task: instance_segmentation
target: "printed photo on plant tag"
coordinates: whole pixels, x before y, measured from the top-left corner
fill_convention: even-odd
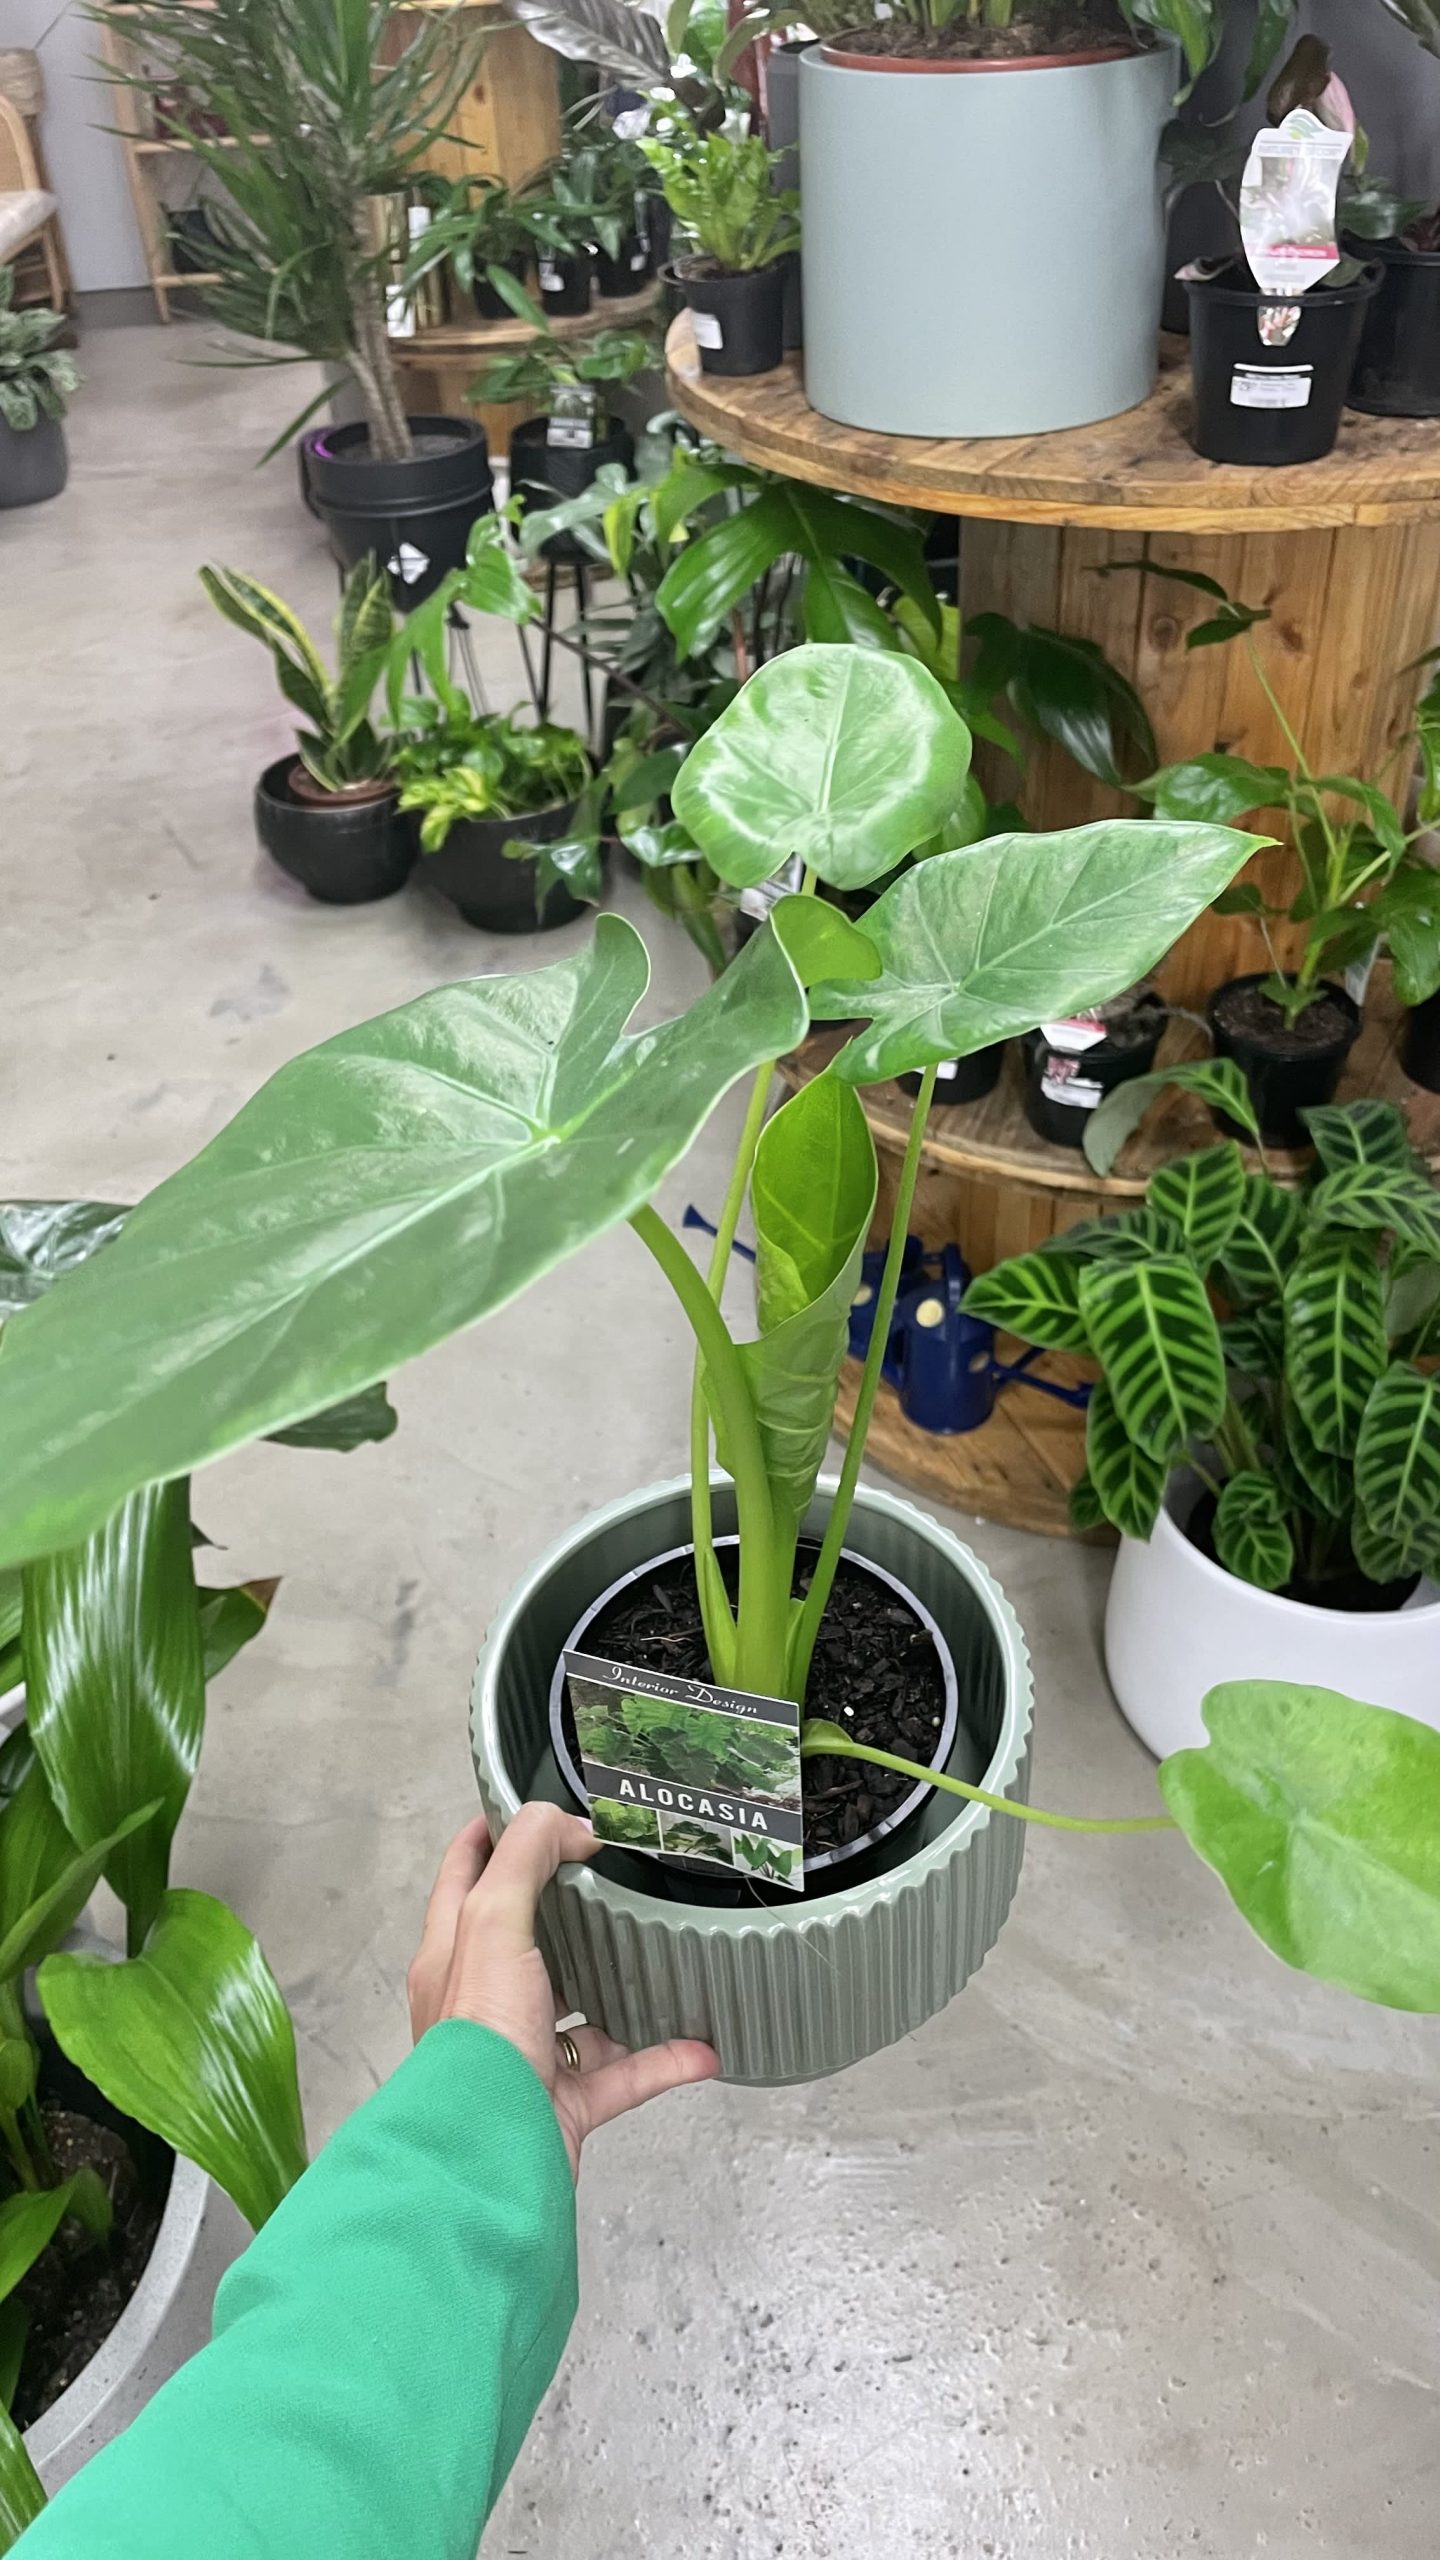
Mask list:
[[[595,1830],[607,1842],[665,1859],[701,1860],[750,1881],[804,1890],[799,1708],[794,1703],[654,1673],[572,1651],[563,1657],[581,1770]]]

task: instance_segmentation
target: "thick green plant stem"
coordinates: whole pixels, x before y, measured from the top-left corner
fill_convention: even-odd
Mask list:
[[[895,1198],[885,1263],[875,1306],[874,1322],[839,1482],[810,1588],[792,1632],[789,1691],[803,1703],[814,1647],[833,1584],[851,1512],[892,1321],[923,1146],[925,1126],[937,1073],[932,1063],[923,1073]]]
[[[736,1624],[715,1562],[710,1484],[710,1415],[705,1392],[705,1362],[697,1345],[692,1387],[690,1433],[692,1533],[695,1545],[699,1599],[713,1670],[722,1680],[736,1641]],[[775,1070],[772,1063],[761,1068],[755,1078],[728,1187],[720,1215],[707,1277],[710,1296],[718,1308],[764,1121]]]
[[[1178,1827],[1170,1816],[1117,1819],[1094,1819],[1061,1815],[1007,1798],[913,1762],[875,1749],[829,1740],[807,1743],[802,1732],[801,1757],[847,1757],[879,1766],[1018,1819],[1056,1830],[1098,1835],[1127,1835],[1174,1830]]]
[[[733,1684],[766,1695],[783,1695],[789,1591],[784,1556],[779,1553],[773,1507],[758,1424],[738,1353],[705,1282],[682,1245],[651,1206],[645,1206],[629,1221],[672,1285],[696,1337],[726,1437],[736,1493],[740,1546],[740,1588]]]

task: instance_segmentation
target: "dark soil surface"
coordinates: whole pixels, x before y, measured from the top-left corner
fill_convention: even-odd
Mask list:
[[[1332,997],[1322,994],[1290,1025],[1279,1005],[1258,986],[1242,986],[1226,992],[1215,1005],[1216,1018],[1230,1035],[1286,1055],[1326,1049],[1350,1041],[1354,1027],[1350,1015]]]
[[[1349,1614],[1387,1614],[1401,1609],[1419,1584],[1419,1574],[1379,1586],[1364,1576],[1352,1562],[1349,1569],[1319,1583],[1296,1577],[1277,1595],[1309,1606]],[[1207,1493],[1196,1506],[1184,1528],[1187,1537],[1209,1561],[1219,1563],[1214,1544],[1215,1498]]]
[[[1088,53],[1102,48],[1130,54],[1146,49],[1132,37],[1114,0],[1033,0],[1029,7],[1022,5],[1008,28],[953,23],[942,29],[922,29],[894,19],[828,40],[834,50],[904,59],[1021,61],[1028,57]]]
[[[944,1728],[945,1692],[940,1661],[928,1631],[892,1590],[855,1566],[841,1563],[817,1643],[806,1702],[808,1714],[840,1724],[856,1741],[929,1766]],[[689,1557],[673,1559],[630,1587],[590,1625],[583,1649],[677,1678],[707,1680],[712,1676]],[[817,1757],[803,1763],[805,1851],[812,1859],[859,1839],[889,1814],[915,1783],[907,1777],[848,1760]],[[794,1591],[808,1589],[814,1552],[801,1557]],[[734,1548],[720,1549],[721,1567],[733,1588]],[[564,1711],[567,1741],[579,1764],[568,1700]]]
[[[51,2407],[108,2338],[135,2291],[149,2259],[165,2202],[141,2176],[123,2134],[69,2109],[51,2103],[43,2108],[45,2128],[58,2173],[64,2178],[84,2166],[93,2166],[111,2194],[114,2220],[109,2244],[97,2245],[74,2221],[66,2222],[15,2290],[31,2321],[12,2416],[22,2431]]]

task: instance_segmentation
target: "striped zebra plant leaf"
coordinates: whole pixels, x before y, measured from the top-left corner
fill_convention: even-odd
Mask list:
[[[1084,1534],[1104,1526],[1107,1517],[1100,1491],[1087,1467],[1069,1492],[1068,1509],[1071,1530],[1077,1534]]]
[[[1348,1165],[1326,1175],[1309,1196],[1308,1209],[1312,1222],[1324,1228],[1348,1230],[1389,1230],[1430,1252],[1440,1255],[1440,1193],[1422,1170],[1369,1164]]]
[[[1113,1090],[1088,1118],[1083,1150],[1094,1171],[1108,1175],[1127,1139],[1139,1125],[1156,1094],[1167,1087],[1193,1092],[1258,1142],[1261,1135],[1243,1072],[1232,1060],[1206,1059],[1168,1067],[1130,1080]]]
[[[1281,1486],[1273,1475],[1261,1469],[1247,1469],[1230,1478],[1222,1489],[1215,1516],[1214,1533],[1216,1552],[1224,1568],[1238,1579],[1266,1591],[1278,1591],[1290,1580],[1294,1567],[1294,1548]]]
[[[1414,1245],[1398,1241],[1391,1252],[1386,1274],[1386,1326],[1393,1343],[1406,1336],[1406,1354],[1413,1359],[1436,1347],[1436,1315],[1440,1305],[1440,1261]]]
[[[1185,1239],[1177,1224],[1149,1205],[1111,1217],[1083,1221],[1048,1240],[1036,1250],[1047,1253],[1075,1253],[1094,1260],[1143,1261],[1157,1254],[1183,1254]]]
[[[1440,1376],[1423,1373],[1405,1363],[1395,1363],[1376,1382],[1366,1406],[1355,1454],[1355,1478],[1361,1511],[1378,1535],[1412,1547],[1421,1537],[1432,1545],[1440,1528]]]
[[[1365,1098],[1346,1105],[1325,1105],[1308,1108],[1300,1112],[1326,1173],[1357,1165],[1412,1171],[1419,1166],[1404,1117],[1397,1105],[1373,1098]]]
[[[1286,1376],[1301,1414],[1319,1448],[1340,1457],[1353,1456],[1370,1393],[1388,1365],[1382,1276],[1371,1240],[1355,1235],[1324,1231],[1311,1237],[1285,1286]]]
[[[1255,1379],[1278,1379],[1283,1371],[1284,1347],[1283,1311],[1279,1305],[1269,1304],[1246,1310],[1221,1323],[1220,1337],[1227,1366]]]
[[[1080,1307],[1125,1431],[1151,1458],[1168,1467],[1183,1453],[1192,1434],[1209,1434],[1219,1423],[1226,1401],[1225,1370],[1217,1323],[1201,1278],[1192,1264],[1177,1257],[1158,1257],[1145,1264],[1088,1265],[1081,1274]]]
[[[1351,1546],[1358,1569],[1368,1580],[1383,1586],[1400,1580],[1420,1569],[1420,1559],[1407,1542],[1375,1528],[1358,1508],[1350,1521]]]
[[[1239,1146],[1231,1139],[1164,1165],[1149,1182],[1147,1203],[1177,1225],[1201,1270],[1206,1272],[1222,1253],[1234,1229],[1245,1201],[1246,1176]]]
[[[1227,1295],[1238,1309],[1279,1297],[1298,1253],[1303,1217],[1302,1202],[1297,1194],[1283,1190],[1263,1175],[1248,1175],[1241,1208],[1219,1260],[1219,1273]]]
[[[1080,1307],[1081,1258],[1053,1249],[1028,1252],[998,1265],[972,1282],[963,1301],[965,1312],[1033,1344],[1060,1350],[1088,1349],[1088,1335]]]
[[[1287,1389],[1282,1397],[1282,1418],[1286,1458],[1309,1493],[1310,1506],[1331,1519],[1343,1519],[1350,1510],[1354,1495],[1353,1474],[1349,1459],[1321,1449],[1292,1393]]]
[[[1130,1440],[1104,1378],[1095,1387],[1088,1410],[1086,1439],[1087,1477],[1107,1519],[1124,1535],[1145,1542],[1153,1531],[1164,1496],[1167,1468]]]

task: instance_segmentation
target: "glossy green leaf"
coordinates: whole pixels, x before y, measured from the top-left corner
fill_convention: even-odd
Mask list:
[[[6,2411],[0,2409],[0,2555],[8,2551],[46,2506],[46,2496],[19,2432]]]
[[[214,1590],[202,1590],[197,1593],[202,1646],[203,1674],[207,1686],[227,1667],[237,1654],[263,1630],[278,1583],[272,1579]]]
[[[1194,1093],[1258,1140],[1259,1129],[1243,1073],[1231,1060],[1203,1059],[1160,1069],[1118,1085],[1088,1117],[1083,1141],[1087,1160],[1101,1174],[1109,1174],[1129,1136],[1139,1127],[1154,1098],[1163,1090],[1174,1089]]]
[[[1080,1284],[1084,1261],[1079,1254],[1066,1254],[1061,1238],[1047,1249],[1027,1252],[999,1264],[971,1282],[964,1299],[965,1312],[1028,1343],[1059,1350],[1079,1351],[1089,1348],[1089,1338],[1080,1306]]]
[[[1428,1174],[1416,1167],[1397,1168],[1386,1164],[1363,1163],[1343,1166],[1325,1175],[1309,1196],[1309,1213],[1313,1224],[1330,1229],[1390,1230],[1430,1252],[1440,1254],[1440,1193]]]
[[[1093,641],[1032,626],[1015,626],[1015,645],[1007,689],[1010,700],[1024,721],[1064,749],[1088,773],[1113,787],[1121,785],[1121,745],[1131,745],[1143,768],[1153,762],[1156,751],[1154,735],[1139,696]],[[982,614],[970,622],[970,632],[984,638],[993,618]]]
[[[1331,1172],[1358,1165],[1410,1171],[1418,1165],[1404,1116],[1395,1104],[1364,1097],[1348,1104],[1316,1106],[1303,1110],[1300,1115],[1315,1146],[1322,1167]]]
[[[1124,0],[1129,16],[1161,34],[1175,37],[1181,46],[1189,79],[1193,82],[1211,61],[1220,37],[1221,22],[1219,0]]]
[[[11,2294],[49,2244],[71,2207],[76,2181],[70,2177],[55,2187],[14,2194],[0,2202],[0,2301]]]
[[[1077,1254],[1096,1261],[1145,1261],[1157,1254],[1172,1255],[1184,1252],[1184,1237],[1172,1221],[1148,1204],[1115,1216],[1079,1222],[1045,1241],[1037,1250],[1049,1254]]]
[[[348,1453],[363,1445],[388,1439],[399,1425],[383,1380],[267,1437],[277,1444],[291,1447]]]
[[[1423,1538],[1432,1547],[1440,1538],[1440,1375],[1423,1373],[1406,1363],[1393,1363],[1375,1384],[1365,1409],[1355,1453],[1355,1477],[1358,1496],[1370,1526],[1380,1535],[1408,1547]]]
[[[135,1493],[89,1540],[41,1558],[25,1569],[25,1653],[28,1725],[57,1810],[76,1845],[85,1850],[116,1831],[140,1805],[158,1804],[159,1810],[139,1831],[124,1838],[106,1861],[105,1876],[125,1904],[137,1936],[149,1926],[167,1882],[169,1847],[197,1764],[204,1725],[204,1671],[193,1573],[188,1484],[182,1479]]]
[[[1352,1507],[1354,1489],[1352,1459],[1322,1448],[1287,1383],[1281,1397],[1285,1455],[1298,1481],[1307,1490],[1310,1507],[1332,1519],[1344,1519]]]
[[[296,2075],[294,2033],[281,1993],[253,1936],[223,1903],[193,1890],[169,1890],[142,1953],[119,1965],[89,1954],[52,1954],[41,1968],[39,1982],[46,2013],[61,2048],[112,2103],[208,2171],[257,2229],[305,2169],[306,2151]]]
[[[1231,1139],[1160,1167],[1148,1186],[1147,1203],[1178,1225],[1201,1271],[1206,1271],[1226,1248],[1245,1201],[1246,1173],[1238,1145]]]
[[[1284,1354],[1283,1312],[1277,1303],[1269,1303],[1240,1312],[1221,1323],[1220,1334],[1226,1366],[1256,1380],[1276,1380],[1282,1375]]]
[[[1411,1008],[1427,1001],[1440,989],[1440,874],[1426,864],[1405,868],[1388,882],[1368,912],[1371,923],[1383,934],[1391,953],[1395,991],[1401,1004]],[[1429,780],[1420,811],[1422,822],[1433,825],[1440,817],[1440,722],[1422,732]]]
[[[649,979],[644,943],[621,918],[603,914],[586,949],[549,966],[445,987],[321,1046],[281,1070],[197,1158],[147,1199],[114,1246],[11,1328],[0,1364],[0,1442],[11,1456],[0,1491],[0,1564],[79,1536],[139,1482],[170,1476],[347,1396],[515,1297],[532,1280],[645,1203],[737,1077],[793,1046],[807,1026],[805,999],[773,933],[763,930],[685,1016],[629,1036],[623,1030]]]
[[[856,584],[844,569],[846,560],[862,559],[905,597],[926,627],[939,636],[940,610],[924,561],[923,540],[917,529],[869,506],[802,483],[773,480],[755,500],[701,530],[681,550],[662,580],[654,599],[683,659],[707,648],[771,566],[790,555],[809,563],[807,585],[818,576],[818,591],[829,589],[836,617],[844,618],[845,606],[835,587]],[[870,645],[876,645],[877,625],[865,617]],[[656,522],[672,523],[669,506]],[[899,645],[893,630],[887,645]]]
[[[1440,2012],[1440,1829],[1432,1815],[1440,1796],[1440,1733],[1414,1720],[1316,1687],[1249,1679],[1212,1689],[1203,1706],[1209,1745],[1170,1756],[1158,1773],[1163,1800],[1198,1854],[1218,1874],[1250,1927],[1287,1964],[1382,2005],[1429,2014]]]
[[[1345,773],[1317,777],[1314,787],[1318,793],[1350,800],[1363,811],[1375,838],[1393,863],[1401,863],[1408,848],[1405,827],[1389,797],[1375,784]]]
[[[1201,822],[1227,826],[1262,809],[1283,804],[1289,777],[1282,767],[1261,765],[1233,755],[1213,751],[1167,767],[1131,788],[1154,807],[1157,817],[1172,822]]]
[[[1364,1239],[1340,1233],[1312,1235],[1285,1284],[1286,1374],[1296,1402],[1319,1449],[1341,1458],[1353,1455],[1369,1395],[1388,1364],[1382,1277],[1372,1245]]]
[[[1107,1516],[1100,1492],[1087,1467],[1070,1490],[1067,1506],[1070,1528],[1075,1535],[1084,1535],[1106,1525]]]
[[[1124,1535],[1145,1543],[1150,1538],[1161,1508],[1169,1468],[1137,1445],[1127,1433],[1107,1382],[1102,1377],[1093,1390],[1087,1414],[1086,1437],[1087,1471],[1107,1520]]]
[[[1081,1308],[1093,1350],[1101,1361],[1119,1417],[1129,1437],[1153,1459],[1168,1467],[1183,1453],[1192,1435],[1209,1436],[1225,1408],[1225,1370],[1216,1321],[1199,1274],[1187,1260],[1159,1257],[1145,1264],[1086,1264],[1080,1283]]]
[[[0,2304],[0,2418],[10,2409],[18,2382],[30,2326],[28,2314],[23,2304],[12,2298]],[[3,2443],[0,2443],[0,2470],[4,2460]],[[0,2525],[0,2550],[3,2550],[3,2525]],[[3,2513],[3,2490],[0,2490],[0,2513]]]
[[[35,1762],[33,1748],[23,1718],[0,1743],[0,1815],[18,1791]]]
[[[845,981],[814,990],[811,1008],[820,1020],[872,1016],[872,1024],[841,1052],[835,1071],[859,1085],[956,1057],[1123,992],[1143,976],[1254,849],[1250,839],[1218,829],[1167,829],[1150,822],[1120,820],[1054,834],[1005,836],[931,858],[901,875],[866,914],[865,931],[882,956],[883,976],[868,987]]]
[[[1220,1261],[1220,1274],[1226,1294],[1238,1309],[1260,1304],[1280,1295],[1299,1250],[1303,1211],[1299,1195],[1282,1189],[1263,1175],[1248,1175],[1242,1205]]]
[[[0,1984],[11,1983],[63,1940],[104,1873],[107,1861],[154,1816],[156,1804],[144,1804],[129,1812],[117,1827],[84,1851],[78,1850],[60,1818],[39,1763],[33,1761],[14,1791],[0,1807]]]
[[[130,1211],[114,1204],[88,1201],[9,1201],[0,1203],[0,1322],[42,1297],[53,1284],[118,1235]]]
[[[1261,1469],[1247,1469],[1231,1477],[1223,1486],[1214,1521],[1215,1548],[1219,1561],[1232,1575],[1259,1589],[1278,1592],[1289,1582],[1294,1568],[1294,1549],[1281,1488],[1274,1476]]]
[[[805,641],[817,644],[851,644],[892,651],[902,647],[898,627],[875,597],[842,563],[827,558],[813,563],[806,570],[801,595],[801,619]]]
[[[807,988],[824,979],[842,976],[864,980],[880,974],[880,956],[866,933],[828,900],[797,895],[781,898],[770,911],[771,924],[803,986]]]
[[[1275,63],[1280,48],[1288,36],[1294,17],[1294,0],[1257,0],[1255,31],[1246,73],[1244,94],[1248,99],[1259,90]]]
[[[955,802],[969,765],[970,736],[939,685],[915,659],[863,649],[806,647],[789,650],[760,669],[691,750],[674,786],[673,807],[720,877],[738,888],[760,883],[796,854],[830,885],[854,889],[882,876],[936,831]]]

